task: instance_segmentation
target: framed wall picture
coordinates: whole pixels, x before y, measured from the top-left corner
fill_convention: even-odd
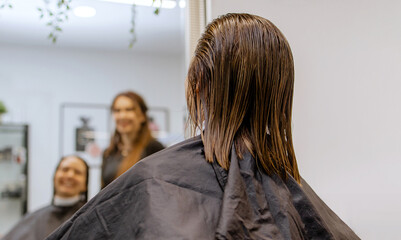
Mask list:
[[[101,164],[101,153],[107,146],[109,142],[110,132],[110,111],[108,105],[75,103],[63,103],[60,108],[60,157],[71,154],[75,154],[85,158],[91,166]]]

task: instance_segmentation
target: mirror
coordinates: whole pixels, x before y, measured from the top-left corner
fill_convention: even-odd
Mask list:
[[[155,6],[140,6],[144,1],[138,2],[135,8],[134,29],[136,41],[130,49],[133,8],[131,4],[93,0],[73,0],[69,3],[68,20],[60,21],[56,42],[52,44],[52,37],[48,38],[53,28],[46,24],[51,20],[47,14],[40,19],[41,12],[47,8],[56,9],[54,1],[49,1],[48,6],[43,0],[24,0],[2,1],[0,3],[10,3],[12,8],[5,7],[0,10],[0,98],[8,110],[2,117],[2,125],[29,125],[27,152],[28,171],[27,211],[33,211],[51,202],[53,187],[52,177],[57,163],[62,155],[77,153],[87,160],[91,168],[89,192],[90,198],[100,190],[100,177],[101,153],[108,143],[110,134],[113,128],[108,106],[116,94],[125,90],[132,90],[142,95],[146,101],[157,124],[161,141],[167,145],[182,140],[184,128],[185,104],[184,88],[185,70],[185,43],[184,39],[185,13],[185,1],[162,1],[166,3],[171,2],[175,7],[166,8],[162,7],[158,15],[154,14]],[[91,129],[97,145],[88,153],[85,140],[78,143],[77,133],[83,129]],[[95,15],[91,17],[78,17],[73,11],[81,6],[88,6],[95,10]],[[0,200],[0,207],[7,198],[3,196]],[[14,222],[8,222],[8,227],[14,226]],[[3,235],[8,229],[1,229]]]

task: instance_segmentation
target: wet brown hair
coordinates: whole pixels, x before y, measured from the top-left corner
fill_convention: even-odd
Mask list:
[[[293,146],[291,124],[293,90],[294,86],[294,68],[293,59],[290,47],[286,39],[279,29],[268,20],[258,16],[247,14],[227,14],[216,19],[209,24],[199,41],[187,75],[186,90],[187,105],[189,112],[192,133],[195,134],[196,130],[200,130],[207,161],[212,162],[215,158],[224,169],[229,169],[229,160],[231,149],[234,143],[236,152],[241,159],[247,149],[268,174],[277,174],[283,179],[287,179],[287,172],[299,182],[300,178]]]
[[[114,108],[116,102],[119,97],[126,97],[137,103],[141,111],[145,117],[145,121],[142,125],[140,129],[136,138],[132,141],[133,150],[123,160],[120,165],[115,177],[116,178],[122,174],[139,161],[141,156],[142,152],[148,144],[153,138],[152,138],[150,130],[148,126],[148,121],[147,114],[148,108],[143,98],[138,94],[134,92],[130,91],[126,91],[118,94],[113,100],[111,107],[111,112],[113,112]],[[107,158],[109,156],[118,152],[119,151],[119,147],[122,143],[121,135],[116,129],[110,141],[108,148],[104,151],[103,158]],[[102,183],[102,187],[104,187],[104,183]]]

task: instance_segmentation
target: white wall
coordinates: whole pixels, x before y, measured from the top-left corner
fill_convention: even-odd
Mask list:
[[[295,149],[301,173],[320,196],[362,239],[399,239],[399,217],[401,213],[401,181],[399,175],[401,168],[401,96],[399,92],[401,88],[401,1],[395,0],[373,1],[342,0],[338,1],[304,0],[300,1],[282,0],[211,0],[212,18],[230,12],[248,12],[268,18],[280,28],[292,46],[295,62],[296,77],[293,120],[294,126]]]
[[[59,117],[60,105],[64,102],[110,104],[113,98],[118,92],[129,89],[139,92],[145,99],[150,107],[167,107],[170,111],[171,119],[171,131],[175,134],[183,134],[184,96],[184,58],[180,55],[149,55],[128,50],[119,52],[71,49],[62,49],[55,47],[25,47],[5,45],[0,45],[0,98],[9,109],[9,113],[4,117],[4,121],[11,122],[26,123],[30,125],[29,201],[28,206],[31,211],[49,203],[52,195],[52,183],[51,179],[56,165],[59,159]]]

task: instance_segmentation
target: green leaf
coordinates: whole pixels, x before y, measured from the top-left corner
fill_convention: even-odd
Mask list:
[[[134,33],[134,29],[132,27],[130,30],[130,33]]]
[[[57,40],[57,37],[53,37],[52,39],[52,43],[55,44]]]
[[[156,8],[154,12],[155,15],[158,15],[160,13],[160,9],[158,8]]]
[[[5,7],[5,5],[3,3],[0,7],[0,9]]]
[[[54,24],[51,22],[49,22],[45,25],[50,26]]]
[[[51,33],[48,35],[48,39],[54,38],[53,37],[53,33]]]
[[[37,8],[38,11],[42,12],[43,11],[42,8]]]
[[[8,6],[11,10],[13,7],[10,3]]]
[[[62,32],[62,29],[61,28],[57,26],[56,28],[55,26],[55,30],[61,32]]]
[[[7,109],[3,102],[1,100],[0,103],[0,114],[2,114],[7,113]]]
[[[44,16],[42,13],[40,16],[40,18],[41,20]]]
[[[70,10],[70,6],[68,5],[66,5],[66,9],[69,10]]]

